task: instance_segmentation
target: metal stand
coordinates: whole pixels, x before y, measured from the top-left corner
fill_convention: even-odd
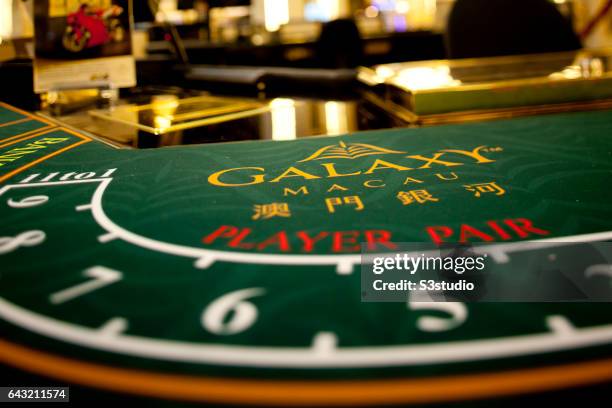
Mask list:
[[[45,110],[52,116],[62,116],[80,110],[92,107],[99,108],[110,108],[116,103],[119,97],[119,90],[113,87],[111,83],[107,81],[89,81],[85,83],[56,84],[51,90],[46,93],[46,101]]]

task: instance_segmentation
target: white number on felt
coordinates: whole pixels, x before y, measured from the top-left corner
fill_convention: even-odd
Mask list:
[[[39,195],[33,196],[26,197],[20,200],[13,200],[11,197],[7,202],[8,206],[14,208],[28,208],[37,206],[41,205],[45,203],[49,200],[49,197],[44,195]]]
[[[257,308],[252,303],[247,301],[247,299],[263,295],[266,291],[262,288],[250,288],[232,292],[222,296],[211,303],[204,311],[201,318],[201,322],[204,328],[212,333],[222,335],[229,335],[239,333],[249,328],[256,321],[258,314]],[[231,319],[226,322],[226,319],[231,312],[233,312]]]
[[[448,317],[424,316],[417,319],[417,327],[421,330],[427,332],[440,332],[450,330],[456,328],[465,322],[468,316],[468,312],[464,303],[460,302],[441,302],[425,301],[417,301],[414,299],[415,295],[411,295],[411,298],[408,302],[408,308],[411,310],[424,310],[444,312],[450,316]]]
[[[84,276],[91,278],[91,280],[74,286],[54,293],[50,295],[50,302],[54,304],[60,304],[99,289],[109,285],[122,279],[122,273],[118,271],[101,266],[93,266],[84,271]]]
[[[38,245],[44,242],[46,238],[46,234],[40,230],[28,230],[30,231],[25,231],[13,237],[9,236],[5,237],[0,237],[0,255],[6,254],[14,251],[21,247],[30,247]]]

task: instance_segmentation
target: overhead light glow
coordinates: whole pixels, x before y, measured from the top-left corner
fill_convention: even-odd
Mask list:
[[[295,103],[292,99],[282,98],[275,98],[270,103],[271,110],[272,134],[272,140],[291,140],[296,138],[296,116]]]
[[[266,30],[271,32],[276,31],[280,28],[280,26],[289,22],[289,0],[264,0],[264,17],[265,21],[264,23]]]

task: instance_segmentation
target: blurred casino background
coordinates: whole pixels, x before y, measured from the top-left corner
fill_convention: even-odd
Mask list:
[[[339,19],[354,19],[363,39],[372,39],[390,34],[429,32],[438,34],[444,32],[447,18],[455,0],[141,0],[133,2],[138,35],[144,32],[152,34],[151,41],[164,40],[148,30],[166,21],[175,24],[188,45],[234,45],[241,42],[254,45],[277,44],[297,44],[317,41],[324,23]],[[32,21],[32,0],[0,0],[0,38],[7,39],[31,37],[33,32]],[[551,0],[565,16],[569,18],[579,33],[608,0]],[[612,19],[608,18],[607,24],[600,24],[588,38],[586,46],[590,48],[607,44],[612,34]],[[286,55],[289,61],[307,57],[307,53],[295,51]],[[372,53],[382,53],[384,46],[371,45]],[[152,49],[162,49],[163,45],[154,43]],[[150,7],[158,11],[151,17]],[[524,6],[517,1],[517,9]]]
[[[120,117],[122,121],[138,122],[140,128],[119,132],[117,122],[92,122],[89,115],[61,118],[64,122],[117,141],[142,147],[221,141],[230,133],[235,140],[259,138],[287,139],[313,135],[332,135],[361,130],[411,125],[414,111],[402,116],[401,109],[387,101],[362,109],[369,102],[355,90],[368,88],[375,97],[377,81],[390,78],[395,70],[392,64],[505,55],[537,54],[612,47],[612,0],[327,0],[135,0],[133,4],[134,29],[132,35],[132,49],[135,57],[138,87],[122,91],[122,101],[140,106],[152,103],[154,108],[129,112],[132,118]],[[197,137],[181,132],[179,140],[155,141],[149,146],[150,138],[134,142],[145,128],[159,134],[173,128],[167,119],[168,102],[203,94],[228,95],[266,100],[268,111],[257,116],[215,123],[197,131]],[[10,83],[22,90],[32,89],[33,5],[62,3],[63,7],[81,3],[77,0],[52,0],[37,2],[30,0],[0,0],[0,75],[11,77]],[[458,67],[409,66],[394,78],[403,83],[405,96],[418,89],[447,87],[482,79],[482,62],[470,65],[470,74]],[[570,55],[559,61],[542,61],[543,66],[530,73],[537,76],[586,77],[609,72],[608,57],[584,60]],[[44,109],[46,95],[39,97],[32,92],[12,92],[10,87],[2,87],[0,98],[28,110]],[[488,71],[486,81],[507,80],[526,70],[522,62],[499,74],[499,65]],[[559,11],[548,20],[537,14],[551,5]],[[588,71],[576,74],[578,60],[587,61]],[[360,67],[373,67],[378,78],[371,79]],[[454,18],[448,18],[458,2],[466,4]],[[206,113],[204,106],[192,105],[189,109]],[[557,97],[548,96],[544,103],[560,102]],[[588,99],[603,98],[592,89]],[[496,25],[502,27],[490,36],[481,33],[496,29]]]

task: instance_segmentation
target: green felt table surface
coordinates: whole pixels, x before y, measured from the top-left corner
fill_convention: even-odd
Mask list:
[[[609,303],[472,303],[462,304],[366,303],[360,302],[360,243],[392,251],[395,242],[507,242],[544,239],[609,240],[612,236],[612,111],[552,115],[464,125],[373,131],[335,137],[316,137],[292,141],[260,141],[140,150],[115,149],[95,139],[2,105],[0,118],[0,359],[9,366],[66,383],[157,398],[220,403],[301,404],[412,403],[499,398],[526,392],[552,391],[610,381],[612,374],[612,308]],[[433,319],[443,323],[436,331],[425,323]],[[603,285],[610,285],[610,276],[599,276]]]

